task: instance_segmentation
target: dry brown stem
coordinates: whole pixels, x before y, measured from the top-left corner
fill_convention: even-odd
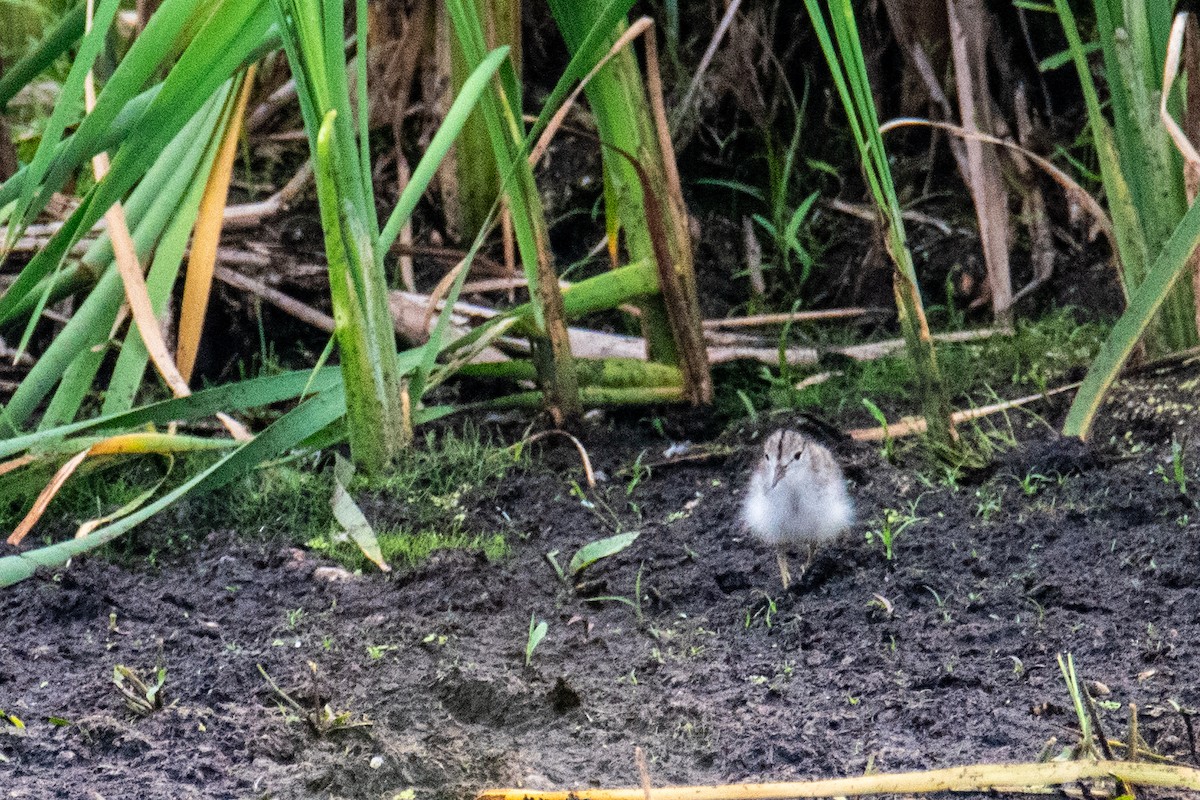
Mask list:
[[[589,488],[595,488],[596,481],[589,455],[581,442],[571,434],[557,428],[538,432],[528,437],[519,444],[522,446],[530,444],[551,435],[560,435],[569,439],[573,444],[579,453],[587,484]]]

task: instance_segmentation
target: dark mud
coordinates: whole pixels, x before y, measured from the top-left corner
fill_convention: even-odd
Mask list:
[[[1043,421],[1013,414],[1013,432],[1027,443],[951,488],[932,473],[887,464],[873,446],[841,444],[838,455],[849,465],[861,521],[840,541],[824,548],[793,593],[781,593],[774,557],[738,532],[738,503],[750,456],[746,451],[655,467],[634,486],[628,468],[644,449],[643,462],[659,462],[668,443],[645,422],[601,423],[583,434],[605,482],[583,505],[570,486],[582,477],[569,449],[549,448],[472,510],[473,527],[508,531],[512,554],[497,564],[463,552],[442,552],[415,570],[329,582],[317,569],[324,562],[279,538],[264,546],[220,530],[152,572],[90,558],[0,593],[0,708],[24,721],[24,730],[0,722],[0,796],[16,798],[466,798],[485,787],[575,788],[638,784],[633,748],[644,748],[655,784],[815,778],[1034,758],[1077,741],[1076,720],[1055,657],[1071,652],[1082,675],[1111,707],[1101,711],[1109,738],[1123,738],[1129,703],[1138,704],[1142,736],[1160,754],[1196,763],[1190,710],[1200,706],[1200,512],[1171,479],[1171,438],[1197,430],[1193,374],[1133,382],[1109,405],[1092,447],[1064,447],[1048,439]],[[590,567],[579,590],[561,584],[545,556],[554,550],[563,564],[579,546],[619,530],[642,532],[630,549]],[[129,712],[111,679],[118,663],[149,679],[159,664],[166,668],[165,707],[143,716]],[[878,529],[888,510],[919,518],[897,537],[893,561],[864,532]],[[548,622],[548,634],[525,666],[530,615]],[[1185,455],[1190,498],[1200,497],[1194,435]],[[368,727],[329,726],[329,714],[372,724]],[[299,707],[289,706],[260,673],[259,665]],[[733,431],[722,442],[744,442],[749,433]]]

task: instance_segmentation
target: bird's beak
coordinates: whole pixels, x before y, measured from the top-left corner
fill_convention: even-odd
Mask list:
[[[771,488],[773,489],[781,481],[785,474],[786,470],[786,464],[780,463],[774,467]]]

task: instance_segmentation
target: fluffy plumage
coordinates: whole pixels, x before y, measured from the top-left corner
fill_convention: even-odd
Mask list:
[[[816,543],[833,538],[853,522],[853,508],[841,469],[829,450],[801,433],[781,429],[768,437],[764,443],[762,455],[751,476],[743,509],[743,519],[750,532],[758,539],[777,548],[779,565],[785,589],[790,584],[790,576],[784,549],[790,545],[807,544],[811,549]]]

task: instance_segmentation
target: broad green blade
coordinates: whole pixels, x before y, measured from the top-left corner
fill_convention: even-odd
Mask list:
[[[294,399],[303,392],[324,393],[340,382],[339,368],[329,367],[321,370],[314,377],[307,369],[273,376],[252,379],[196,392],[189,397],[167,400],[122,413],[99,417],[0,441],[0,458],[9,458],[26,450],[38,450],[66,437],[90,431],[114,431],[125,430],[148,424],[164,425],[173,421],[186,421],[210,416],[218,412],[228,413]]]
[[[120,520],[99,529],[82,539],[73,539],[17,555],[0,558],[0,588],[12,585],[33,575],[39,567],[58,567],[74,557],[112,541],[138,524],[186,496],[215,489],[267,460],[277,457],[332,423],[344,413],[344,395],[339,384],[316,396],[286,414],[254,438],[155,502]]]
[[[1192,254],[1200,240],[1200,202],[1194,202],[1174,231],[1138,289],[1130,299],[1127,309],[1117,321],[1094,361],[1071,407],[1064,425],[1063,435],[1086,438],[1108,390],[1153,318],[1188,265]]]
[[[156,161],[161,152],[217,89],[267,41],[271,18],[264,0],[246,3],[227,0],[219,6],[223,11],[209,19],[188,46],[158,92],[130,130],[126,142],[117,150],[109,174],[100,182],[47,246],[28,264],[0,300],[0,320],[8,318],[16,304],[42,279],[55,270],[74,243],[96,223],[113,203],[121,199]],[[192,0],[167,0],[152,17],[150,24],[102,91],[93,112],[88,115],[49,171],[32,208],[40,208],[84,159],[82,153],[95,151],[98,140],[126,102],[137,93],[168,51],[163,46],[151,51],[138,51],[139,44],[150,41],[151,25],[160,20],[174,21],[166,12]],[[187,21],[186,16],[170,33]]]
[[[85,24],[86,3],[80,2],[60,20],[38,45],[18,62],[10,66],[0,78],[0,114],[4,111],[7,104],[18,91],[47,69],[78,40],[83,36]]]
[[[634,531],[620,534],[593,541],[580,548],[570,560],[567,571],[571,576],[575,576],[584,569],[598,561],[616,554],[630,546],[639,537],[639,532]]]
[[[348,487],[352,480],[355,472],[353,465],[339,454],[335,453],[334,475],[335,479],[334,493],[331,502],[333,515],[345,534],[360,550],[366,558],[376,565],[381,571],[388,572],[392,570],[383,558],[374,529],[350,493]]]
[[[106,342],[124,295],[120,278],[112,262],[112,251],[107,236],[101,236],[82,258],[77,272],[100,275],[99,281],[24,379],[7,406],[7,425],[23,426],[79,355]],[[140,259],[148,255],[184,194],[195,180],[202,183],[211,159],[202,160],[209,151],[208,144],[225,95],[222,88],[210,101],[209,110],[191,119],[150,170],[126,203],[126,215],[131,224],[135,247]],[[31,323],[37,317],[32,315],[48,300],[57,296],[60,287],[47,283],[44,288],[30,292],[25,301],[16,303],[10,313],[17,318],[29,313]],[[65,283],[69,286],[75,281],[64,272]],[[66,422],[63,416],[51,421]],[[23,270],[18,283],[26,276]]]
[[[29,220],[39,212],[41,208],[31,208],[34,198],[34,190],[52,166],[54,151],[68,125],[74,125],[83,112],[83,98],[85,81],[104,45],[108,31],[118,9],[118,0],[102,0],[95,16],[93,29],[83,39],[79,50],[53,108],[33,159],[29,166],[29,175],[16,207],[10,218],[7,241],[2,246],[6,252],[22,233]]]
[[[380,249],[384,252],[388,251],[424,193],[441,163],[444,159],[498,68],[508,53],[509,47],[501,47],[491,52],[464,83],[462,88],[435,134],[408,182],[380,235]]]

